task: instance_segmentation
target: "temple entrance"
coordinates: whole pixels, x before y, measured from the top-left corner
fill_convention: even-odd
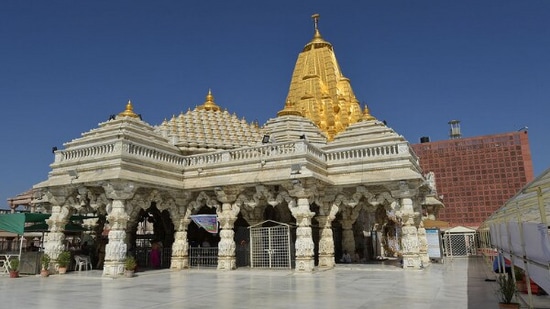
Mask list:
[[[237,219],[235,222],[234,226],[236,250],[236,267],[245,267],[250,266],[250,251],[249,247],[250,241],[249,225],[247,221],[243,218],[240,212]]]
[[[292,268],[291,259],[291,253],[293,250],[291,243],[290,232],[290,225],[274,221],[269,220],[250,227],[250,264],[251,268],[275,268],[288,269]]]
[[[188,225],[188,235],[189,249],[188,253],[189,259],[189,267],[196,268],[208,267],[213,268],[217,267],[218,263],[218,244],[220,240],[219,233],[213,234],[193,222]],[[198,210],[197,215],[207,214],[212,215],[216,215],[216,209],[203,206]]]
[[[155,202],[152,202],[149,208],[140,210],[135,237],[135,239],[130,241],[129,253],[135,256],[140,269],[152,269],[169,268],[171,259],[171,248],[174,241],[174,226],[171,220],[169,212],[165,210],[161,212],[157,207]]]

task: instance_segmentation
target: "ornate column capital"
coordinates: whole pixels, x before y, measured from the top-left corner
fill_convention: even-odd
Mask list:
[[[137,190],[137,186],[133,182],[127,181],[110,181],[102,185],[105,192],[107,198],[115,200],[127,200],[132,198]]]
[[[222,203],[234,203],[237,199],[238,195],[244,190],[240,187],[234,186],[226,186],[222,187],[218,187],[214,188],[214,192],[218,201]]]

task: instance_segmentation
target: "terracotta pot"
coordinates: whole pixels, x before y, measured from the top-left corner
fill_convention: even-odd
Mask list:
[[[19,272],[17,271],[10,271],[10,278],[18,278],[19,276]]]
[[[518,309],[520,308],[520,304],[518,303],[499,303],[499,308],[502,309]]]
[[[58,270],[59,274],[65,274],[67,271],[67,267],[59,267]]]
[[[49,275],[49,271],[44,269],[42,269],[40,273],[41,277],[48,277]]]
[[[134,276],[134,271],[132,270],[125,270],[125,277],[128,277],[129,278]]]

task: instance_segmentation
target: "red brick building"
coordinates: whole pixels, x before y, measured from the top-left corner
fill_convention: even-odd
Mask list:
[[[440,211],[437,219],[450,222],[454,226],[459,225],[477,228],[485,219],[519,191],[526,184],[534,179],[534,174],[528,139],[528,132],[524,130],[515,132],[466,138],[460,138],[459,128],[455,131],[457,122],[451,123],[451,139],[437,142],[429,142],[428,138],[422,138],[420,144],[411,145],[420,159],[420,165],[425,173],[434,172],[438,195],[442,198],[445,208]]]

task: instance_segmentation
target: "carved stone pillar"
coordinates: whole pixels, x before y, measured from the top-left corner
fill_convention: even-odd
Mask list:
[[[110,207],[106,207],[108,211],[107,220],[110,226],[110,230],[108,236],[108,243],[105,249],[105,257],[103,273],[104,276],[120,276],[124,274],[124,262],[127,252],[126,233],[129,217],[126,207],[125,202],[133,196],[135,191],[134,185],[128,182],[122,183],[108,183],[104,188],[107,196],[112,200]]]
[[[297,198],[297,206],[291,209],[292,214],[296,219],[297,226],[296,236],[297,238],[295,244],[296,271],[309,272],[314,271],[314,244],[312,236],[311,221],[315,213],[311,212],[309,206],[309,202],[307,197],[302,196]]]
[[[415,218],[419,216],[419,212],[414,212],[413,203],[412,199],[408,197],[401,198],[401,205],[400,216],[402,219],[403,224],[402,229],[402,236],[401,243],[402,247],[403,265],[403,269],[418,269],[422,267],[422,262],[420,256],[419,247],[418,232],[414,222]]]
[[[105,258],[103,274],[105,276],[119,276],[124,274],[124,261],[127,252],[126,233],[126,228],[129,217],[125,210],[124,200],[118,199],[112,201],[112,208],[107,217],[110,225],[110,230],[108,236],[108,243],[106,246]]]
[[[222,210],[218,212],[218,217],[221,227],[220,235],[221,239],[218,245],[218,270],[232,270],[236,269],[236,255],[235,253],[236,247],[234,239],[234,223],[237,219],[237,216],[239,212],[239,207],[225,201],[222,205]]]
[[[171,269],[180,270],[189,268],[189,258],[188,253],[189,247],[187,239],[187,230],[188,226],[191,221],[188,214],[182,218],[179,219],[176,225],[175,239],[172,246]],[[189,210],[189,214],[191,213]]]
[[[61,252],[67,249],[64,245],[65,236],[64,235],[64,228],[68,221],[69,217],[69,212],[68,208],[57,205],[52,206],[52,213],[47,222],[49,229],[49,233],[46,234],[44,243],[45,253],[50,256],[54,264],[58,257]]]
[[[334,219],[334,216],[328,215],[318,216],[316,217],[322,230],[321,231],[321,236],[319,242],[319,268],[333,268],[335,265],[334,248],[333,231],[332,233],[331,223]]]

